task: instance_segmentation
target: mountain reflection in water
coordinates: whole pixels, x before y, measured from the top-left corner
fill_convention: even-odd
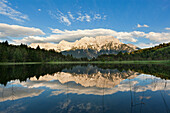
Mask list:
[[[1,73],[0,80],[1,85],[0,86],[0,112],[55,112],[59,112],[63,113],[68,112],[111,112],[131,112],[135,113],[140,112],[159,112],[163,113],[170,112],[170,88],[169,71],[164,71],[170,67],[167,65],[30,65],[19,65],[17,66],[0,66],[0,71]]]

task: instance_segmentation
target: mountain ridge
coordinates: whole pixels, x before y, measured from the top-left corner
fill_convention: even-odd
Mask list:
[[[131,61],[137,60],[141,61],[142,60],[167,60],[167,64],[170,59],[170,42],[168,43],[166,43],[160,44],[156,46],[148,48],[141,49],[139,50],[133,51],[129,53],[120,53],[116,55],[112,54],[107,55],[109,54],[106,54],[100,55],[94,60],[103,61],[119,61],[121,60],[128,61],[132,60]]]
[[[81,58],[82,56],[77,54],[84,54],[81,52],[85,52],[86,49],[86,55],[82,55],[89,58],[96,57],[101,54],[116,54],[121,51],[124,52],[131,52],[135,50],[138,50],[139,48],[132,44],[125,44],[121,42],[117,39],[112,36],[97,36],[95,37],[84,37],[79,40],[77,40],[74,42],[70,42],[63,40],[58,43],[59,44],[45,43],[34,43],[30,44],[30,47],[35,48],[39,45],[40,47],[48,50],[53,49],[58,52],[62,52],[65,55],[73,55],[74,57]],[[95,53],[94,54],[94,55],[91,54]]]

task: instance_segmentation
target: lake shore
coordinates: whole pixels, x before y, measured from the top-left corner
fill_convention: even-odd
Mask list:
[[[149,61],[67,61],[51,62],[0,62],[0,65],[19,65],[34,64],[170,64],[170,60],[151,60]]]

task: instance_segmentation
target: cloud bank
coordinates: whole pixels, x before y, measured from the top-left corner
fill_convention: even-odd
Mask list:
[[[114,30],[110,29],[105,29],[101,28],[95,29],[88,29],[80,30],[82,29],[72,30],[63,30],[50,28],[52,34],[51,34],[47,36],[39,36],[41,35],[45,35],[45,33],[40,29],[31,27],[27,27],[16,25],[12,25],[1,23],[0,24],[0,38],[1,40],[5,39],[12,40],[14,44],[19,44],[23,43],[27,44],[36,43],[48,43],[46,42],[53,43],[57,43],[61,41],[61,40],[72,41],[78,40],[84,37],[88,37],[105,36],[112,36],[118,39],[122,42],[126,43],[133,42],[137,43],[137,41],[141,48],[141,46],[148,47],[146,46],[151,46],[156,44],[170,42],[170,33],[168,32],[151,32],[147,33],[139,31],[125,32],[118,32]],[[143,38],[148,39],[150,40],[150,44],[145,44],[141,42],[140,43],[138,42],[139,38]],[[19,39],[12,39],[14,38],[21,38]]]
[[[170,40],[170,33],[161,32],[163,33],[151,32],[147,33],[139,31],[125,32],[119,32],[109,29],[101,29],[103,28],[95,29],[89,29],[79,30],[81,29],[75,30],[64,30],[54,29],[50,28],[54,34],[50,35],[46,37],[32,36],[24,37],[23,39],[19,40],[13,40],[18,44],[22,42],[23,43],[29,44],[34,43],[47,43],[45,42],[53,43],[57,43],[61,41],[62,40],[70,41],[74,41],[82,38],[86,36],[87,37],[105,36],[113,36],[123,42],[137,42],[139,38],[145,38],[150,40],[154,43],[158,43],[169,42]]]
[[[29,27],[25,27],[17,25],[12,25],[1,23],[0,24],[0,38],[16,37],[22,37],[29,36],[44,35],[45,33],[41,30],[37,28]]]
[[[87,37],[105,36],[113,36],[117,38],[122,41],[135,42],[136,42],[138,37],[142,36],[145,34],[142,32],[137,31],[129,32],[117,32],[113,30],[109,29],[105,29],[99,28],[101,29],[91,29],[79,30],[81,29],[75,30],[70,30],[72,31],[66,30],[62,30],[64,31],[57,29],[51,29],[53,34],[54,33],[56,33],[46,37],[43,37],[31,36],[23,38],[22,40],[13,40],[17,43],[22,43],[20,42],[29,44],[32,43],[40,43],[45,42],[43,43],[48,42],[57,43],[62,40],[73,41],[80,39],[86,36]]]

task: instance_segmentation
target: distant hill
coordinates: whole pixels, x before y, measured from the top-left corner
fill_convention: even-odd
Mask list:
[[[79,40],[77,40],[74,42],[70,42],[63,40],[58,44],[46,43],[32,43],[30,46],[30,47],[35,48],[39,45],[40,47],[46,49],[46,50],[53,49],[58,52],[60,52],[65,55],[72,55],[73,57],[80,58],[84,57],[91,58],[99,56],[97,55],[108,54],[116,54],[121,51],[124,52],[131,52],[135,50],[136,50],[140,49],[132,44],[125,44],[121,42],[117,39],[112,36],[97,36],[95,37],[84,37]]]
[[[105,61],[109,61],[124,60],[170,60],[170,42],[168,43],[164,43],[154,47],[142,49],[135,51],[133,51],[129,53],[124,53],[120,52],[116,55],[112,54],[108,55],[104,54],[99,56],[95,59],[92,60],[96,60],[98,61],[100,60]]]

